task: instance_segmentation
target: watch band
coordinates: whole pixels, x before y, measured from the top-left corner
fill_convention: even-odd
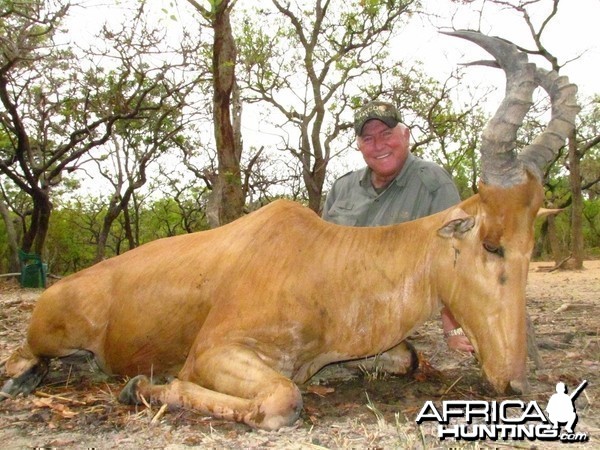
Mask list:
[[[447,338],[451,337],[452,336],[465,336],[464,329],[463,331],[462,327],[459,327],[452,330],[445,332],[444,333],[444,337]]]

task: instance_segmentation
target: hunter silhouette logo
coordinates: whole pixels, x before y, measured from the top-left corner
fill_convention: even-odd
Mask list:
[[[501,402],[478,400],[445,400],[439,408],[431,401],[427,401],[415,419],[420,426],[423,422],[437,422],[438,437],[442,440],[449,439],[473,441],[478,440],[534,440],[572,442],[585,442],[589,440],[587,433],[576,433],[574,429],[578,419],[575,407],[575,401],[588,383],[585,379],[569,396],[566,385],[562,382],[557,383],[556,392],[549,399],[544,413],[536,401],[506,400]]]
[[[565,431],[570,434],[574,433],[573,429],[578,419],[578,418],[575,408],[575,400],[583,390],[587,384],[587,380],[584,380],[575,390],[571,395],[567,395],[567,389],[565,384],[561,382],[557,383],[556,388],[556,393],[550,397],[546,410],[549,419],[552,423],[554,429],[558,429],[560,423],[566,423]]]

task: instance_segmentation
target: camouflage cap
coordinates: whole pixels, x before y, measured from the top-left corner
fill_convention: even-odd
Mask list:
[[[385,123],[388,127],[393,128],[400,122],[400,116],[396,108],[392,103],[381,101],[371,101],[362,107],[355,113],[354,128],[359,137],[366,122],[373,119],[379,120]]]

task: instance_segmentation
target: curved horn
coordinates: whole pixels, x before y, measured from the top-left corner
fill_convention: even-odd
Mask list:
[[[575,128],[575,120],[580,108],[576,101],[577,86],[571,83],[567,77],[560,76],[554,71],[547,71],[538,67],[536,74],[536,83],[548,93],[552,106],[551,118],[547,126],[541,134],[535,138],[533,142],[522,150],[518,159],[541,181],[543,177],[545,167],[554,157],[569,135]]]
[[[487,36],[475,31],[464,30],[443,33],[472,41],[488,51],[497,60],[495,66],[503,69],[507,77],[505,98],[484,130],[481,149],[482,182],[507,187],[524,182],[526,177],[526,169],[541,180],[544,168],[561,146],[574,126],[574,120],[578,110],[575,99],[576,87],[568,82],[565,77],[560,77],[554,72],[545,71],[528,62],[527,55],[510,42],[500,38]],[[542,134],[518,156],[515,150],[517,132],[532,104],[532,93],[539,84],[550,94],[552,105],[552,119]]]

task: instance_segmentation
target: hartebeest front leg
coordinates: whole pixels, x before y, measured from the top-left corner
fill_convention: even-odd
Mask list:
[[[236,345],[216,347],[199,356],[190,356],[180,375],[181,379],[177,379],[167,385],[153,385],[144,375],[131,379],[119,396],[119,400],[124,403],[140,403],[142,397],[150,401],[165,403],[169,405],[196,409],[217,418],[245,423],[251,427],[272,430],[291,425],[298,419],[302,406],[302,399],[299,389],[292,381],[266,365],[253,350]]]

